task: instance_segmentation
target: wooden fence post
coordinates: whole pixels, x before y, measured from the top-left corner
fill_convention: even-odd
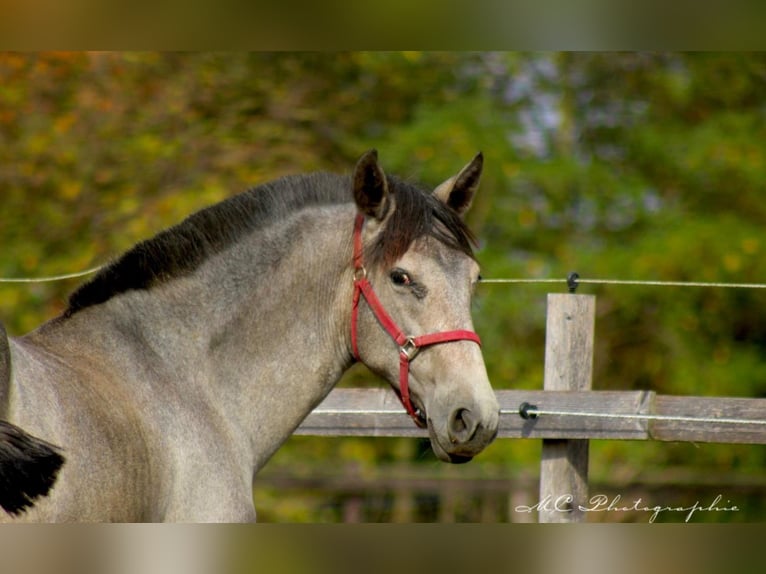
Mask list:
[[[591,389],[593,357],[595,310],[595,297],[590,295],[560,294],[548,294],[547,311],[544,391],[586,391]],[[544,439],[542,449],[538,521],[542,523],[583,522],[585,515],[578,507],[586,505],[588,496],[588,471],[589,441],[581,439]]]

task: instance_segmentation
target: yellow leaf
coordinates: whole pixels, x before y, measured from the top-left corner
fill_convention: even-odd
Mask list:
[[[60,189],[59,194],[63,199],[68,200],[73,200],[77,198],[81,193],[83,187],[81,182],[73,181],[68,181],[63,184]]]
[[[734,254],[727,254],[724,258],[723,262],[726,270],[730,272],[735,272],[741,270],[741,259],[738,255]]]
[[[68,113],[56,118],[53,124],[53,128],[56,133],[61,134],[68,132],[75,121],[75,117],[73,113]]]
[[[742,241],[742,249],[746,254],[751,255],[755,254],[759,249],[760,244],[758,239],[754,238],[749,238]]]

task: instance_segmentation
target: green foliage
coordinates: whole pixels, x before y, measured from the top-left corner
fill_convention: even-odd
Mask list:
[[[347,171],[362,151],[376,146],[386,170],[434,186],[482,151],[485,156],[484,183],[468,219],[480,238],[478,254],[484,277],[563,277],[573,269],[590,278],[763,282],[766,277],[763,184],[766,179],[766,54],[659,54],[631,53],[533,54],[386,52],[380,53],[0,54],[0,277],[41,276],[81,270],[102,262],[205,205],[281,174],[317,169]],[[595,387],[602,389],[648,389],[671,394],[766,396],[766,328],[761,316],[766,297],[762,291],[582,286],[598,296]],[[540,388],[542,381],[546,286],[479,286],[474,314],[491,378],[497,388]],[[703,447],[613,442],[595,447],[592,468],[615,468],[628,475],[645,466],[758,472],[766,461],[764,447]],[[333,466],[355,461],[365,469],[388,459],[435,465],[396,441],[354,440],[344,441],[292,440],[272,463],[311,472],[305,458]],[[76,281],[23,286],[0,284],[0,316],[12,334],[21,334],[59,313]],[[539,445],[524,441],[498,441],[473,464],[530,470],[538,465]],[[266,517],[275,520],[331,519],[312,496],[297,506],[264,491]],[[362,384],[370,375],[356,367],[342,384]]]

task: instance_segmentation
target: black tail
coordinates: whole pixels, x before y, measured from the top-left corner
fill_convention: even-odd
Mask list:
[[[0,421],[0,506],[10,514],[17,515],[33,505],[36,499],[47,494],[55,482],[57,474],[65,459],[59,452],[57,447],[30,435],[21,429],[7,422]]]

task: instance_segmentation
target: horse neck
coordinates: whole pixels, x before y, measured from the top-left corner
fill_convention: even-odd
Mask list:
[[[307,211],[245,242],[220,259],[228,269],[220,273],[232,283],[223,296],[212,298],[218,319],[210,344],[210,356],[216,371],[234,379],[241,378],[237,373],[257,372],[244,375],[242,385],[253,388],[254,377],[261,378],[263,373],[273,373],[269,392],[294,382],[308,382],[333,384],[350,363],[349,323],[352,293],[351,244],[352,210],[337,207]],[[214,278],[219,276],[219,271],[212,267],[209,271]]]
[[[344,208],[324,208],[305,212],[253,239],[222,259],[230,267],[227,275],[238,287],[231,288],[228,311],[220,306],[227,298],[218,298],[218,312],[223,319],[219,321],[209,348],[210,382],[218,386],[218,399],[226,406],[227,416],[239,419],[238,425],[247,430],[258,458],[254,463],[256,470],[264,463],[310,411],[332,388],[351,363],[349,325],[353,292],[351,234],[355,209],[350,205]]]
[[[193,273],[144,290],[127,291],[100,305],[83,310],[42,330],[34,338],[46,337],[45,347],[74,345],[110,367],[121,385],[180,390],[157,399],[178,395],[204,401],[249,437],[258,437],[257,451],[270,455],[332,387],[351,363],[349,326],[353,293],[352,240],[354,205],[348,204],[307,209],[259,230],[206,261]],[[162,378],[160,386],[146,378]]]

